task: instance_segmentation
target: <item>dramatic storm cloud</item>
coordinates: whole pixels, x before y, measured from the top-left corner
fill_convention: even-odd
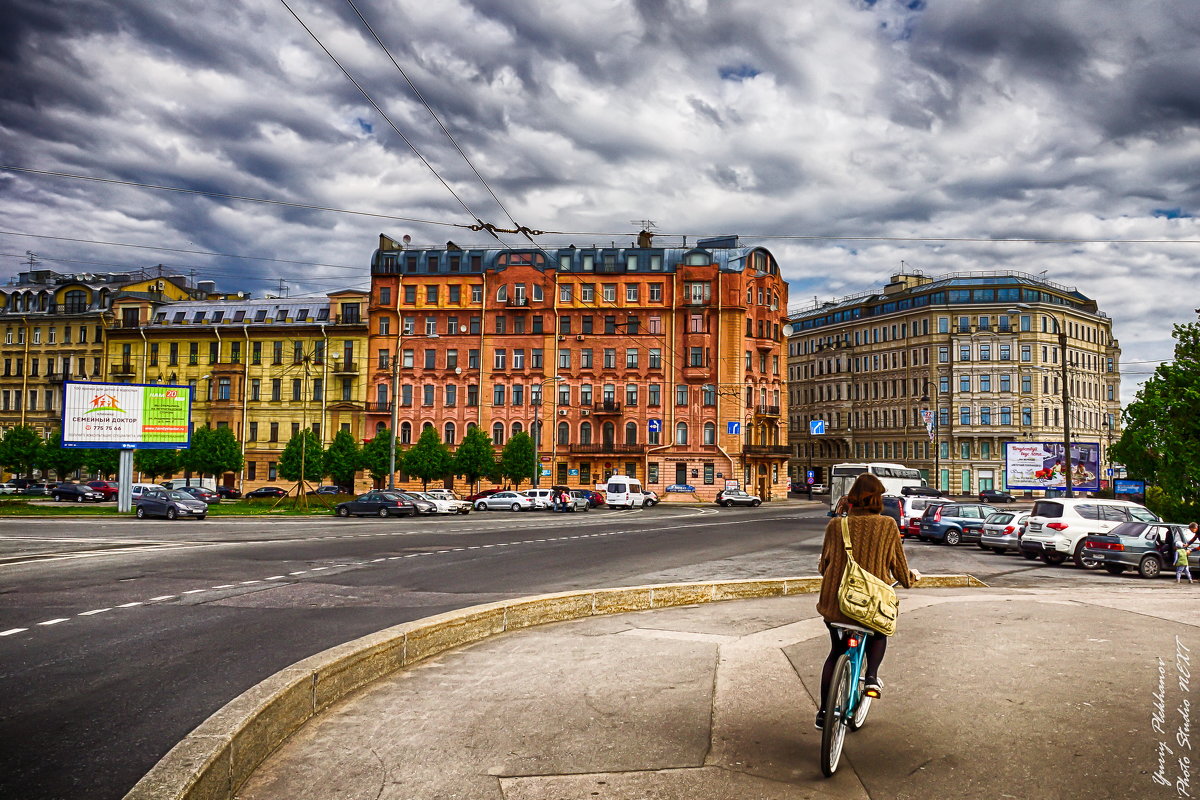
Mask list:
[[[292,293],[367,284],[367,260],[381,231],[422,244],[494,242],[457,225],[482,221],[552,231],[539,244],[630,241],[640,219],[654,219],[666,245],[700,235],[734,232],[777,253],[792,284],[792,306],[878,287],[903,266],[926,274],[1015,269],[1080,289],[1112,316],[1124,349],[1126,398],[1156,360],[1170,357],[1170,323],[1195,318],[1200,252],[1200,18],[1191,2],[912,0],[815,0],[803,3],[700,0],[287,0],[294,11],[388,116],[385,120],[279,0],[72,2],[0,0],[0,164],[386,215],[401,221],[0,170],[0,275],[15,274],[33,250],[42,264],[65,272],[165,266],[261,295],[286,280]],[[355,5],[491,187],[481,182],[362,23]],[[138,250],[99,241],[176,250]]]

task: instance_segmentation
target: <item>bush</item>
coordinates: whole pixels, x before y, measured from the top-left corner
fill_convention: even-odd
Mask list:
[[[1168,496],[1162,488],[1155,486],[1147,487],[1146,506],[1166,521],[1170,522],[1185,523],[1193,521],[1200,521],[1200,503],[1193,500],[1184,500]]]

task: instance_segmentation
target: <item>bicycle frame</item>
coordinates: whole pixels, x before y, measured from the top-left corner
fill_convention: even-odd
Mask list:
[[[826,716],[822,733],[821,752],[821,767],[825,777],[831,777],[836,771],[840,760],[846,732],[858,730],[865,722],[872,698],[864,692],[864,664],[866,653],[866,643],[874,633],[861,627],[834,623],[833,627],[847,645],[846,651],[839,657],[835,666],[832,682],[825,700]]]
[[[846,718],[853,720],[863,699],[862,682],[866,648],[866,644],[872,633],[837,626],[844,641],[848,640],[847,654],[851,668],[850,678],[852,690],[850,694],[849,703],[844,713]]]

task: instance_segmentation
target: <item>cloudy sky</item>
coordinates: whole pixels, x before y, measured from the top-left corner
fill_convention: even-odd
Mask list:
[[[930,275],[1000,269],[1039,274],[1098,299],[1123,345],[1126,399],[1157,360],[1171,357],[1170,323],[1195,320],[1200,276],[1200,16],[1191,0],[804,0],[286,0],[0,0],[0,165],[292,203],[275,205],[0,169],[0,279],[17,273],[32,250],[42,265],[62,271],[102,271],[162,265],[263,296],[285,279],[292,295],[368,284],[368,261],[380,232],[411,236],[416,245],[494,241],[460,226],[478,220],[554,232],[537,238],[543,246],[631,240],[639,219],[654,220],[662,242],[732,232],[774,251],[786,268],[793,306],[876,288],[903,265]],[[469,165],[404,78],[406,74],[469,158]],[[365,98],[322,47],[367,91]]]

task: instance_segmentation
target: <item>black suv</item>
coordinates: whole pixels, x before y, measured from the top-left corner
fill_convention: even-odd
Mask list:
[[[105,500],[105,494],[86,485],[71,483],[62,483],[49,491],[55,501],[98,502]]]

